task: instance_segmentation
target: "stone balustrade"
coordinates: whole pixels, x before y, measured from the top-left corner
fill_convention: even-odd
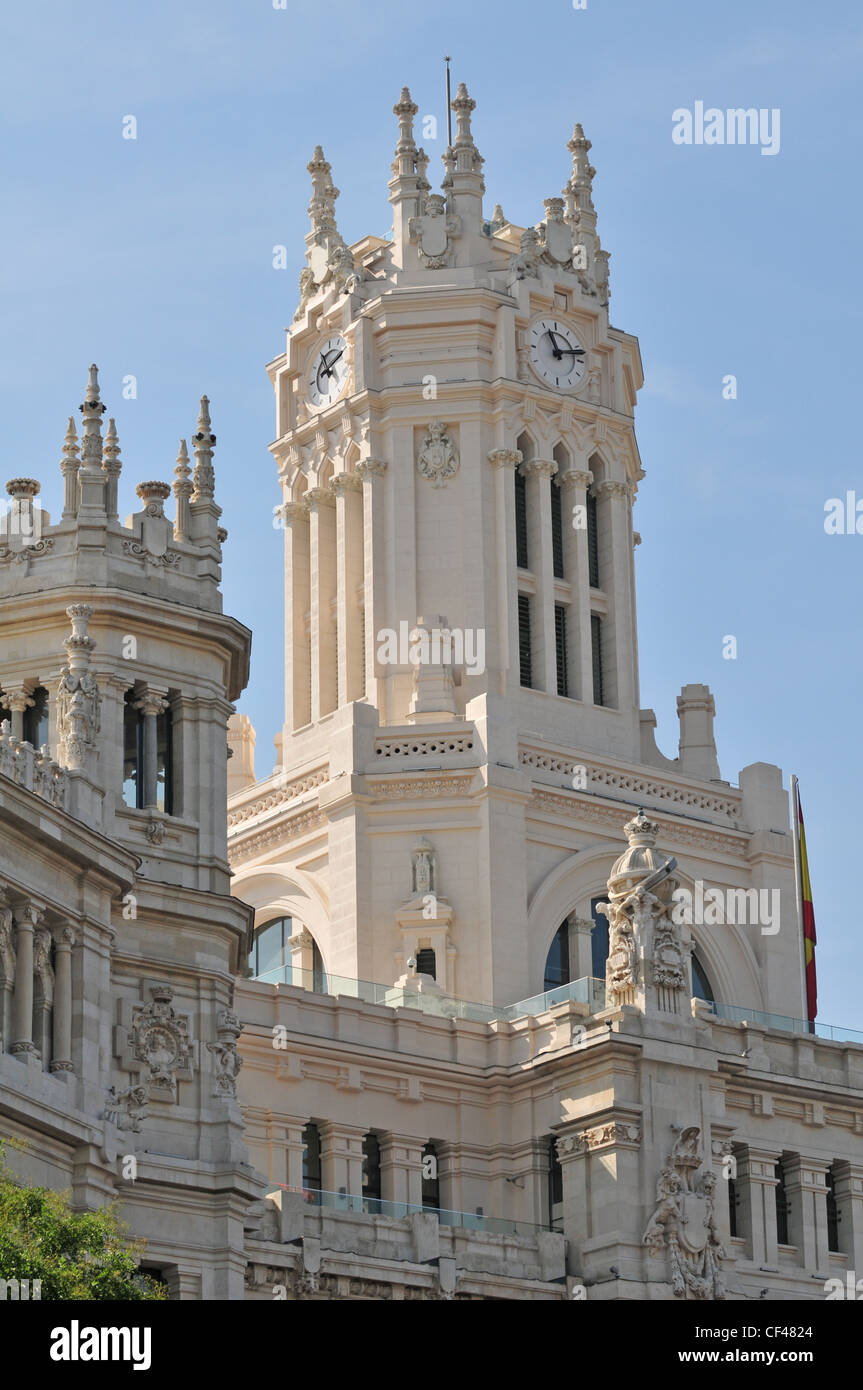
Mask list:
[[[9,720],[4,720],[0,726],[0,776],[5,776],[15,783],[40,796],[53,805],[61,809],[67,809],[69,785],[67,771],[52,759],[47,744],[36,750],[32,745],[13,736]]]

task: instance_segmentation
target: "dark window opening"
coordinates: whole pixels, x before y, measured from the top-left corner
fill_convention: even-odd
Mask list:
[[[173,713],[169,708],[157,716],[156,725],[157,751],[156,782],[156,806],[167,815],[173,814]]]
[[[312,991],[323,994],[327,992],[327,977],[324,968],[323,960],[316,941],[313,938],[312,951]]]
[[[738,1207],[739,1197],[736,1180],[730,1176],[727,1182],[728,1192],[729,1216],[729,1232],[732,1237],[737,1237],[739,1233],[738,1226]]]
[[[586,500],[586,510],[589,576],[589,584],[591,588],[600,589],[598,532],[597,505],[595,496],[588,492]]]
[[[135,692],[131,690],[126,693],[124,707],[124,734],[123,800],[128,807],[140,809],[144,806],[144,719],[142,712],[135,707]]]
[[[34,689],[30,698],[34,701],[33,706],[26,709],[23,718],[23,739],[37,749],[48,743],[49,733],[49,720],[48,691],[43,687],[39,686]]]
[[[362,1195],[364,1199],[374,1201],[381,1201],[381,1169],[379,1140],[377,1135],[370,1132],[364,1136],[362,1144]]]
[[[591,913],[594,923],[591,934],[591,961],[592,977],[604,980],[606,972],[606,963],[609,952],[608,927],[608,918],[598,913],[598,904],[607,900],[601,897],[591,899]]]
[[[303,1187],[308,1193],[317,1194],[322,1190],[321,1142],[318,1126],[311,1121],[303,1128]],[[313,1204],[319,1204],[319,1198],[311,1197]]]
[[[422,1204],[424,1208],[432,1210],[440,1210],[439,1161],[435,1144],[430,1141],[423,1147],[422,1164]]]
[[[290,949],[287,942],[293,933],[293,918],[283,917],[263,924],[255,933],[252,947],[248,960],[249,972],[254,979],[272,972],[283,973],[285,967],[289,965]]]
[[[551,518],[552,540],[553,570],[554,577],[562,579],[565,577],[564,568],[564,555],[561,488],[552,481],[551,486]]]
[[[520,683],[523,687],[532,688],[531,618],[530,607],[530,596],[520,593],[518,599],[519,650]]]
[[[547,957],[544,976],[544,991],[551,990],[563,984],[569,983],[571,979],[570,968],[569,935],[569,928],[568,921],[564,921],[553,938]]]
[[[555,620],[556,667],[557,681],[557,694],[564,697],[568,697],[568,681],[566,644],[567,640],[566,629],[567,610],[565,605],[556,604],[554,612]]]
[[[826,1176],[827,1198],[826,1196],[827,1214],[828,1248],[829,1252],[840,1252],[839,1231],[840,1215],[836,1198],[835,1183],[835,1176],[832,1166],[827,1172]]]
[[[548,1158],[548,1218],[549,1228],[553,1231],[563,1231],[563,1195],[562,1168],[557,1151],[557,1143],[554,1136],[550,1136],[548,1142],[549,1147]]]
[[[599,615],[591,614],[591,641],[593,692],[593,700],[595,705],[604,705],[604,679],[602,645],[602,620]]]
[[[777,1240],[780,1245],[789,1245],[789,1203],[786,1191],[784,1165],[780,1159],[775,1166],[775,1175],[776,1179],[775,1196],[777,1235]]]
[[[516,540],[516,555],[517,567],[528,569],[528,545],[527,512],[526,479],[517,467],[514,474],[515,486],[515,518]]]
[[[428,948],[418,950],[416,959],[417,963],[416,968],[418,973],[429,975],[436,980],[436,958],[434,949]]]
[[[715,1002],[715,997],[707,975],[697,955],[693,953],[692,960],[692,984],[693,996],[711,1004]]]

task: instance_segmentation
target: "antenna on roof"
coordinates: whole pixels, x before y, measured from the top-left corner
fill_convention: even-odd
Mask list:
[[[445,55],[446,75],[446,104],[447,118],[448,146],[452,147],[452,123],[451,96],[450,55]]]

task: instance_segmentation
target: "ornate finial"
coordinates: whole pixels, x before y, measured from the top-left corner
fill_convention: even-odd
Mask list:
[[[340,192],[333,184],[331,178],[331,167],[325,157],[321,146],[316,146],[311,160],[306,167],[312,178],[313,191],[308,210],[311,219],[313,233],[331,232],[335,230],[335,204]]]
[[[592,146],[590,141],[585,137],[581,124],[577,123],[574,128],[573,137],[566,145],[572,156],[572,173],[569,185],[575,199],[577,208],[582,211],[593,211],[592,196],[592,181],[596,171],[589,161],[588,154]]]
[[[197,502],[213,499],[215,483],[212,461],[213,448],[216,442],[216,436],[212,433],[208,398],[204,395],[201,399],[196,432],[193,437],[194,452],[196,460],[193,477],[194,491],[192,501]]]
[[[456,114],[457,126],[455,148],[464,145],[474,145],[471,127],[471,114],[476,106],[476,102],[469,96],[465,83],[461,82],[458,87],[456,96],[451,103],[451,107]]]
[[[624,828],[630,846],[654,846],[660,828],[658,824],[647,817],[643,808],[639,808],[637,815],[627,823]]]
[[[82,414],[82,424],[83,430],[81,456],[81,472],[92,476],[101,475],[102,453],[101,418],[106,409],[100,398],[97,366],[93,363],[89,370],[85,399],[79,408]]]
[[[106,513],[109,519],[117,519],[117,485],[122,466],[119,459],[121,451],[119,446],[116,425],[113,418],[109,418],[103,449],[102,469],[106,476]]]
[[[496,230],[508,225],[508,220],[503,212],[501,204],[497,203],[494,207],[491,219],[491,226]]]
[[[74,416],[69,416],[68,421],[67,430],[64,437],[64,444],[62,449],[62,453],[66,459],[74,459],[77,463],[78,455],[78,450],[77,433],[75,423]]]

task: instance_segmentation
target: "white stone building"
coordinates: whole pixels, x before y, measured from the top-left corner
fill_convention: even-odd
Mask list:
[[[863,1035],[821,1038],[806,1027],[788,802],[779,768],[760,763],[721,779],[707,686],[683,687],[677,758],[656,749],[653,711],[640,709],[632,509],[643,473],[633,428],[641,368],[637,340],[609,323],[608,257],[597,236],[588,141],[576,125],[567,184],[531,228],[483,212],[484,177],[463,85],[440,193],[432,193],[407,89],[396,106],[392,239],[342,240],[329,163],[315,150],[305,268],[285,352],[271,363],[286,570],[285,714],[274,773],[255,780],[253,728],[230,708],[247,680],[249,632],[220,611],[221,541],[206,400],[194,438],[194,474],[183,444],[175,473],[176,518],[163,518],[167,484],[141,484],[142,510],[123,527],[115,515],[119,449],[90,376],[81,457],[71,428],[64,449],[65,505],[61,521],[29,536],[36,482],[17,479],[0,574],[0,702],[10,725],[0,738],[1,1126],[30,1140],[23,1167],[90,1205],[116,1194],[176,1297],[627,1299],[824,1297],[824,1282],[863,1269]]]

